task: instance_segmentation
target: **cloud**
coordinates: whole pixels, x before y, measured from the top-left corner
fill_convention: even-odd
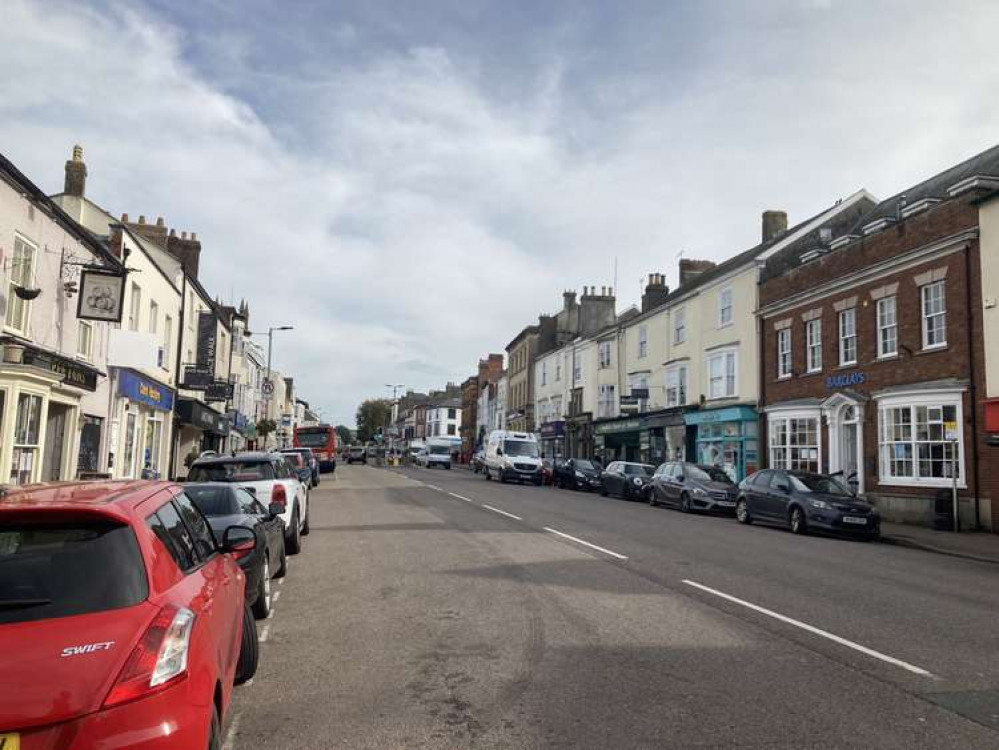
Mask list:
[[[422,4],[417,15],[394,18],[365,4],[291,6],[280,14],[264,6],[238,13],[225,4],[198,4],[198,16],[170,15],[172,6],[7,2],[0,33],[5,74],[0,81],[0,140],[4,152],[47,190],[59,189],[62,164],[73,142],[85,145],[91,197],[114,213],[164,215],[172,227],[197,231],[203,242],[202,281],[221,298],[249,300],[252,328],[293,323],[275,342],[276,364],[328,418],[351,423],[356,402],[392,383],[429,388],[469,375],[478,357],[500,349],[539,313],[558,307],[562,288],[611,284],[617,256],[620,307],[637,300],[642,274],[659,270],[675,281],[676,253],[722,260],[757,241],[760,210],[783,207],[799,220],[860,187],[892,193],[994,141],[996,66],[989,52],[996,11],[951,8],[943,20],[907,5],[857,13],[848,4],[776,3],[750,13],[738,6],[645,4],[640,12],[607,14],[598,2],[570,12],[558,4],[531,13]],[[949,54],[927,62],[923,39],[946,41]]]

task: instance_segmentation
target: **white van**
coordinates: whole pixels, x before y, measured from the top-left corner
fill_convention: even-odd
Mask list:
[[[497,430],[490,433],[485,452],[485,479],[497,478],[501,482],[511,480],[532,482],[539,486],[542,482],[542,464],[537,437],[532,433]]]
[[[449,470],[451,469],[451,455],[452,445],[451,441],[428,438],[426,444],[426,446],[419,451],[415,458],[415,463],[419,466],[430,468],[437,466]]]

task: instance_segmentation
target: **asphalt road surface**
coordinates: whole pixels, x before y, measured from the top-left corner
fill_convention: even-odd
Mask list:
[[[231,750],[316,748],[999,748],[999,567],[881,544],[791,534],[778,530],[577,492],[493,483],[463,470],[390,469],[344,466],[312,492],[311,532],[280,587],[273,617],[257,625],[263,639],[260,669],[252,683],[237,690],[225,742]]]

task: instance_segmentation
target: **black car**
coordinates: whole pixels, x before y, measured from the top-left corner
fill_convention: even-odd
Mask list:
[[[553,485],[557,488],[594,491],[601,489],[601,470],[599,465],[592,460],[571,458],[560,461],[555,461],[553,465]]]
[[[257,619],[264,619],[269,615],[271,602],[271,578],[282,578],[286,572],[285,532],[284,523],[280,517],[283,507],[278,503],[265,508],[250,491],[230,483],[193,483],[185,485],[185,492],[206,517],[217,539],[221,539],[227,527],[242,526],[253,530],[257,540],[255,548],[237,559],[245,575],[245,599]]]
[[[853,494],[835,477],[821,474],[783,470],[762,470],[741,482],[735,515],[741,523],[748,524],[758,520],[783,525],[796,534],[805,534],[813,530],[853,534],[872,539],[880,536],[880,516],[872,505]]]
[[[645,497],[646,485],[651,479],[655,467],[646,464],[616,461],[609,464],[601,475],[601,495],[616,495],[625,499],[640,499]]]
[[[311,487],[315,487],[319,485],[320,481],[320,469],[319,462],[311,448],[300,448],[292,448],[284,449],[280,452],[287,454],[294,453],[301,455],[310,470],[310,481]]]
[[[654,474],[648,496],[649,503],[654,506],[661,504],[678,508],[684,512],[699,510],[712,512],[716,511],[731,513],[735,511],[738,494],[738,487],[720,466],[679,462],[670,462],[660,466]]]

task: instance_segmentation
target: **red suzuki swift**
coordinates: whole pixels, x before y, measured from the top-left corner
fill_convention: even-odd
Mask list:
[[[252,616],[244,602],[244,577],[233,555],[246,554],[256,544],[251,530],[231,526],[220,546],[200,512],[179,486],[164,482],[65,483],[0,491],[0,750],[91,750],[95,748],[139,748],[146,750],[218,748],[233,684],[250,678],[257,667],[257,636]]]

